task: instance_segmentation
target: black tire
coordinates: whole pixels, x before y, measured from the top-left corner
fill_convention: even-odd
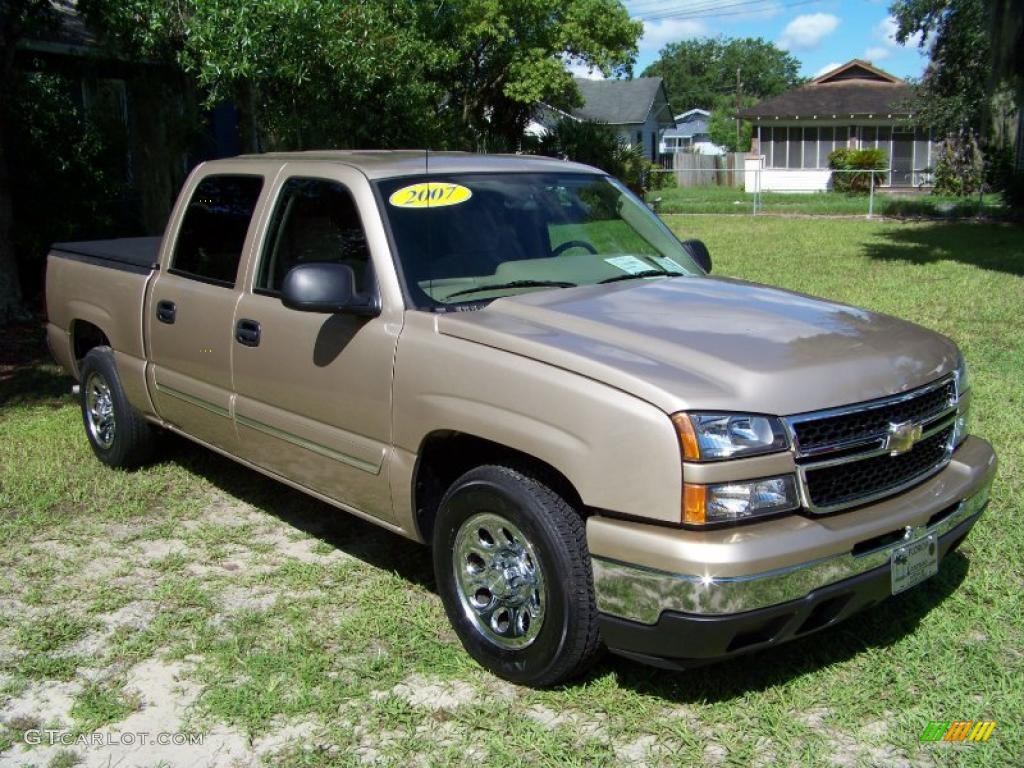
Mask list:
[[[153,428],[129,402],[122,387],[111,348],[107,346],[100,346],[92,349],[87,353],[81,365],[80,405],[86,434],[93,451],[101,461],[111,467],[128,469],[137,467],[147,462],[152,456],[156,438]],[[113,419],[113,429],[109,434],[98,427],[94,427],[90,415],[90,391],[101,392],[104,386],[109,393],[109,406]],[[107,400],[103,400],[105,409]]]
[[[433,561],[439,593],[452,626],[467,652],[486,669],[512,682],[538,687],[549,686],[577,676],[589,668],[601,650],[590,560],[583,518],[566,500],[531,472],[498,465],[476,467],[455,480],[441,501],[433,532]],[[511,648],[501,644],[517,640],[487,637],[491,623],[473,611],[471,589],[463,589],[456,574],[456,559],[463,568],[465,555],[455,556],[460,531],[467,520],[480,520],[483,514],[508,520],[526,539],[531,555],[525,562],[539,561],[543,590],[533,591],[545,602],[537,633],[524,648]],[[481,568],[480,573],[504,573],[494,568]],[[508,582],[500,582],[497,589],[506,589]]]

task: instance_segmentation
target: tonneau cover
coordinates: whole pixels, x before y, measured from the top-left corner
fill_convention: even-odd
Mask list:
[[[104,240],[56,243],[52,246],[52,250],[69,257],[97,263],[109,267],[149,272],[157,267],[162,237],[134,237]]]

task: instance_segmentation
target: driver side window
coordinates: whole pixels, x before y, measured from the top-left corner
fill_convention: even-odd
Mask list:
[[[279,295],[286,273],[296,265],[312,263],[335,263],[349,265],[355,274],[357,291],[366,293],[374,283],[369,250],[354,198],[349,190],[339,182],[323,179],[294,177],[287,180],[282,188],[270,223],[254,288],[257,293]]]

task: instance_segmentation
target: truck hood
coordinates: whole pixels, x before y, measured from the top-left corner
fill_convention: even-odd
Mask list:
[[[892,317],[775,288],[722,278],[677,278],[638,281],[536,292],[498,299],[481,310],[438,315],[437,328],[442,334],[508,351],[597,380],[647,400],[670,413],[679,410],[733,410],[786,415],[858,402],[899,393],[930,382],[955,368],[959,352],[951,340],[921,327]]]

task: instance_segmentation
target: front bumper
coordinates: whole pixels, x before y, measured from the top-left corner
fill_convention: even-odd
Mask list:
[[[711,660],[771,645],[829,626],[886,597],[890,591],[889,559],[893,548],[931,532],[939,536],[940,558],[962,541],[986,505],[996,466],[995,456],[987,441],[968,437],[942,472],[908,491],[868,507],[827,516],[795,516],[717,531],[688,531],[593,517],[588,522],[596,594],[604,641],[612,650],[647,660]]]

